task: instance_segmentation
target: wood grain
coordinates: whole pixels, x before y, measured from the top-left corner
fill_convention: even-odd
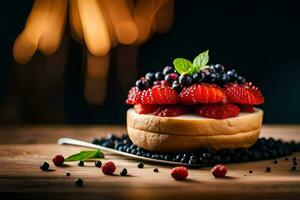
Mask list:
[[[185,181],[174,181],[170,176],[171,166],[159,165],[151,163],[145,163],[145,169],[140,169],[136,167],[138,161],[106,153],[106,157],[103,161],[112,160],[117,164],[116,176],[104,176],[100,169],[94,167],[92,163],[86,163],[86,167],[78,167],[75,162],[63,167],[54,167],[51,161],[52,156],[56,154],[69,155],[83,149],[79,147],[55,145],[57,138],[64,136],[72,137],[89,141],[96,136],[103,136],[110,132],[120,134],[126,130],[121,126],[47,126],[32,126],[0,127],[0,199],[6,199],[11,198],[32,199],[115,199],[238,199],[299,199],[300,193],[300,171],[290,171],[291,165],[291,158],[287,161],[283,158],[278,158],[278,164],[273,164],[270,160],[228,165],[228,177],[223,179],[216,179],[211,176],[209,168],[189,169],[189,178]],[[269,125],[263,127],[262,135],[290,140],[292,139],[300,141],[300,126],[293,126]],[[39,169],[39,165],[43,160],[51,163],[52,172],[44,172]],[[76,177],[81,177],[84,181],[84,185],[81,189],[75,186],[74,181]],[[128,169],[129,176],[125,177],[118,176],[119,171],[124,167]],[[271,173],[264,172],[267,165],[273,169]],[[65,172],[71,172],[70,178],[65,176]],[[160,173],[154,173],[153,168],[158,168]],[[292,155],[300,158],[300,153]],[[251,175],[248,170],[254,170]]]

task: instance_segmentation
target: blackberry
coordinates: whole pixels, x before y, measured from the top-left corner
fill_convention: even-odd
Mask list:
[[[170,66],[166,66],[163,70],[163,74],[166,75],[174,72],[174,69]]]
[[[156,72],[155,75],[155,79],[158,80],[164,80],[164,74],[161,72]]]
[[[190,86],[192,84],[192,80],[191,76],[184,74],[185,75],[180,75],[179,78],[179,83],[183,86]]]
[[[145,90],[149,88],[150,86],[149,82],[147,81],[149,80],[141,79],[139,80],[137,80],[136,83],[136,87],[140,90]]]

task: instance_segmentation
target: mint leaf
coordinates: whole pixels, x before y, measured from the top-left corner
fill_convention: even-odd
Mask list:
[[[80,153],[74,154],[66,158],[65,161],[66,162],[76,161],[89,159],[94,158],[104,158],[104,154],[99,150],[94,150],[96,151],[81,151]]]
[[[208,56],[209,50],[208,50],[204,52],[199,54],[193,61],[193,65],[197,66],[199,69],[199,70],[201,69],[208,63],[209,59],[209,54]]]
[[[183,58],[177,58],[173,60],[173,63],[175,68],[177,72],[181,74],[185,74],[190,73],[191,68],[193,68],[194,67],[192,63],[188,60]]]

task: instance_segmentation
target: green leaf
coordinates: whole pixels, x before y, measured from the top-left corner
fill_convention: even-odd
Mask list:
[[[192,63],[188,60],[183,58],[177,58],[173,60],[173,63],[175,68],[178,73],[183,74],[190,73],[191,68],[193,68],[194,67]]]
[[[65,161],[66,162],[76,161],[89,159],[94,158],[104,158],[104,154],[99,150],[93,150],[95,151],[91,150],[93,151],[81,151],[80,153],[74,154],[66,158]]]
[[[208,56],[209,50],[208,50],[204,52],[199,54],[193,61],[193,65],[197,66],[198,68],[199,66],[199,70],[201,69],[208,63],[209,59],[209,54]]]

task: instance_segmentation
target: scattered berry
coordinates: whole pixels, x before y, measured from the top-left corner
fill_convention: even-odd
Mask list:
[[[142,104],[177,104],[178,102],[178,93],[169,86],[157,85],[149,89],[144,91],[142,94],[141,101]]]
[[[246,84],[242,85],[230,83],[230,84],[225,85],[225,93],[229,101],[235,103],[243,104],[258,105],[264,103],[264,98],[259,90],[254,86],[250,84]]]
[[[66,175],[67,176],[71,176],[71,173],[67,172]]]
[[[151,113],[155,110],[156,106],[155,105],[141,104],[138,104],[134,105],[134,110],[136,113],[143,114]]]
[[[81,187],[83,184],[83,180],[81,178],[77,178],[75,181],[76,186]]]
[[[188,171],[186,167],[180,166],[178,167],[176,167],[171,170],[171,176],[176,180],[181,180],[186,179],[186,178],[188,175]]]
[[[102,162],[99,160],[97,161],[95,161],[95,167],[101,167],[102,166]]]
[[[192,80],[191,76],[184,74],[185,75],[180,75],[179,78],[179,82],[181,85],[187,87],[185,86],[190,86],[192,84]]]
[[[40,164],[40,169],[44,171],[47,171],[48,170],[50,166],[47,162],[44,162]]]
[[[156,168],[152,170],[155,172],[159,172],[158,168]]]
[[[278,160],[275,159],[274,161],[273,159],[273,163],[276,164],[278,163]]]
[[[166,66],[163,70],[163,74],[166,75],[174,72],[174,69],[170,66]]]
[[[298,158],[294,157],[291,159],[295,162],[297,159]]]
[[[171,117],[178,116],[184,114],[186,114],[188,112],[187,108],[180,106],[162,106],[155,108],[153,114],[157,116],[166,117]]]
[[[115,164],[111,161],[104,163],[102,167],[102,170],[103,174],[108,175],[112,175],[114,172],[116,168]]]
[[[215,165],[212,169],[211,171],[213,176],[217,178],[224,177],[225,177],[226,173],[227,173],[227,169],[225,165],[221,164],[217,164],[219,165]]]
[[[64,162],[65,159],[64,158],[62,155],[56,155],[52,160],[54,164],[54,165],[58,166],[62,166]]]
[[[291,171],[296,171],[297,167],[296,166],[292,166],[291,169]]]
[[[84,161],[82,160],[81,160],[77,162],[77,165],[81,167],[85,166],[84,165]]]
[[[251,170],[249,170],[249,173],[253,173],[253,171]]]
[[[120,171],[120,176],[126,176],[127,174],[127,170],[128,169],[124,168]]]
[[[139,162],[137,166],[139,168],[144,168],[144,163],[143,162]]]
[[[265,171],[267,172],[271,172],[271,168],[270,167],[266,167]]]
[[[195,113],[199,114],[200,116],[217,119],[225,119],[230,117],[234,117],[238,116],[240,109],[236,106],[232,104],[206,104],[208,105],[203,105],[194,109]]]
[[[183,89],[179,96],[179,99],[181,103],[187,105],[191,105],[201,103],[215,103],[220,102],[224,99],[225,95],[222,89],[215,85],[209,84],[194,84],[191,86]]]

